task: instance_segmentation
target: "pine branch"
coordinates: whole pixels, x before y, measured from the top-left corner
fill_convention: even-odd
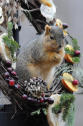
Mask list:
[[[57,114],[63,110],[61,109],[64,109],[63,114],[63,120],[66,121],[68,119],[70,110],[71,108],[71,104],[74,102],[75,98],[73,94],[65,93],[64,92],[61,96],[60,101],[60,103],[55,105],[52,109],[53,113]]]
[[[75,105],[76,104],[72,103],[70,108],[69,111],[67,118],[67,122],[66,120],[67,123],[67,126],[73,126],[75,117]]]
[[[74,54],[74,50],[69,50],[69,48],[65,48],[65,52],[66,54],[70,54],[72,57]]]
[[[20,46],[18,44],[15,40],[11,38],[7,35],[8,36],[4,36],[3,39],[4,43],[6,44],[9,49],[11,53],[12,58],[14,59],[14,54]]]
[[[71,38],[72,42],[72,43],[74,50],[80,50],[80,48],[78,44],[78,40],[75,38],[73,38],[68,32],[68,36]]]
[[[8,35],[7,35],[3,37],[3,41],[7,46],[9,49],[11,53],[12,59],[14,60],[15,59],[14,54],[20,46],[19,45],[13,38],[13,31],[12,33],[13,26],[12,22],[8,22],[8,28],[7,26]]]
[[[72,59],[74,62],[75,63],[79,63],[80,61],[80,57],[72,57]]]

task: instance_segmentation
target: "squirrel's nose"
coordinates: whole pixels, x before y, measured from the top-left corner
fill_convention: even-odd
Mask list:
[[[51,35],[50,38],[52,40],[56,39],[54,37],[54,36]]]
[[[63,40],[60,44],[59,42],[58,49],[61,49],[63,47],[64,43]]]
[[[58,48],[61,48],[62,46],[63,45],[59,45]]]
[[[63,45],[59,45],[58,48],[58,50],[60,50],[62,46]]]

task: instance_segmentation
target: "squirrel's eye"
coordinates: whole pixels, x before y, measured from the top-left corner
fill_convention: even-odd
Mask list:
[[[63,46],[59,45],[59,49],[60,48]]]
[[[50,36],[50,39],[54,40],[54,36]]]

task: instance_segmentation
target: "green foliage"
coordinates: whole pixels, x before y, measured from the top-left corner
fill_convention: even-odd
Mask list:
[[[74,56],[74,54],[75,50],[80,50],[80,47],[79,47],[77,39],[76,39],[71,36],[70,35],[69,33],[69,37],[70,37],[72,41],[72,45],[74,49],[74,50],[69,50],[69,48],[65,48],[65,53],[70,55],[73,56],[72,59],[74,63],[79,63],[80,61],[80,56]]]
[[[44,114],[47,115],[47,110],[48,109],[44,108],[42,109]]]
[[[73,69],[73,73],[72,74],[74,77],[75,78],[79,81],[79,85],[77,85],[81,88],[83,88],[83,68],[79,66],[77,67],[76,65]],[[80,91],[81,91],[81,90],[80,89]]]
[[[76,57],[78,56],[74,56],[74,51],[72,51],[67,48],[65,48],[65,53],[70,55],[75,57],[72,57],[73,62],[75,63],[79,63],[80,61],[80,56]]]
[[[8,47],[11,52],[11,55],[13,59],[14,57],[14,52],[16,52],[16,51],[19,47],[18,43],[12,38],[7,37],[9,36],[4,36],[3,39],[4,42]]]
[[[13,33],[12,32],[13,26],[12,22],[8,22],[8,35],[7,35],[3,37],[3,41],[8,47],[11,53],[11,55],[14,61],[15,58],[14,57],[14,52],[16,52],[19,47],[20,47],[18,43],[13,39]]]
[[[67,93],[63,93],[61,96],[61,100],[60,98],[61,104],[65,104],[67,102],[72,102],[70,103],[74,102],[75,98],[73,94]]]
[[[38,116],[41,112],[41,109],[39,109],[31,113],[31,116],[33,116],[37,114]],[[43,113],[46,115],[47,115],[47,109],[46,108],[42,108]]]
[[[65,53],[68,54],[72,55],[73,56],[74,55],[74,51],[73,50],[69,50],[69,48],[65,48]]]
[[[38,109],[38,110],[31,113],[32,116],[37,115],[35,114],[39,115],[40,113],[40,109]]]
[[[8,22],[7,28],[8,30],[8,36],[10,39],[13,35],[12,31],[13,27],[13,26],[12,22]]]
[[[72,42],[74,50],[80,50],[80,47],[79,47],[77,39],[73,38],[72,37]]]
[[[61,104],[56,104],[55,107],[52,108],[53,113],[58,114],[60,111],[61,113],[62,108]]]
[[[74,122],[75,112],[75,105],[76,104],[72,103],[70,109],[69,107],[68,117],[67,115],[67,120],[66,123],[67,121],[67,126],[73,126]]]
[[[78,40],[75,38],[73,38],[68,32],[68,36],[71,38],[72,42],[72,43],[74,50],[80,50],[80,48],[78,44]]]
[[[52,109],[53,113],[57,114],[58,113],[62,111],[62,109],[64,109],[63,114],[63,119],[65,122],[70,111],[71,105],[74,101],[75,99],[74,95],[72,94],[67,93],[63,93],[61,96],[60,101],[60,103],[55,105]]]
[[[79,63],[80,61],[80,57],[74,57],[71,59],[75,62],[73,63]]]

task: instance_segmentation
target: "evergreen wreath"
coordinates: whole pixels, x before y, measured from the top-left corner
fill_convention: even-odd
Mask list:
[[[80,63],[80,56],[81,58],[80,48],[78,44],[78,41],[74,38],[66,31],[65,32],[65,33],[67,37],[65,37],[65,44],[66,42],[65,49],[65,54],[63,63],[58,67],[56,67],[55,72],[55,78],[49,90],[47,89],[46,84],[41,78],[35,77],[30,79],[29,82],[25,81],[24,82],[20,82],[18,77],[15,71],[12,67],[12,63],[9,61],[4,60],[2,56],[0,54],[0,88],[3,92],[9,99],[12,103],[12,104],[16,106],[17,110],[16,108],[15,115],[18,110],[19,109],[27,115],[28,114],[29,116],[33,116],[36,114],[40,114],[42,110],[45,115],[47,114],[47,107],[52,104],[54,103],[54,101],[50,96],[53,94],[59,94],[61,95],[60,99],[60,103],[55,104],[55,105],[52,109],[53,113],[58,114],[63,110],[63,120],[68,122],[68,126],[72,126],[73,125],[74,111],[75,111],[74,104],[75,97],[73,93],[73,92],[77,91],[79,87],[83,88],[83,73],[81,69],[78,64]],[[13,31],[12,33],[13,28],[17,28],[18,24],[19,14],[17,17],[17,12],[21,9],[36,30],[38,34],[41,34],[46,24],[52,25],[56,22],[55,18],[51,21],[48,22],[45,17],[41,14],[40,5],[41,7],[41,2],[38,0],[30,0],[32,1],[26,0],[19,0],[12,1],[12,0],[7,3],[7,1],[3,2],[2,7],[2,8],[5,6],[3,17],[5,13],[5,18],[6,26],[0,26],[2,29],[2,33],[5,29],[7,33],[7,35],[3,37],[3,41],[7,46],[10,50],[12,58],[14,58],[14,54],[19,47],[17,43],[13,38]],[[11,16],[11,10],[9,14],[8,13],[7,8],[7,4],[10,9],[11,6],[16,9],[15,13],[13,13],[13,18],[12,16],[11,21],[7,21],[9,20]],[[62,25],[66,28],[69,27],[66,25]]]

